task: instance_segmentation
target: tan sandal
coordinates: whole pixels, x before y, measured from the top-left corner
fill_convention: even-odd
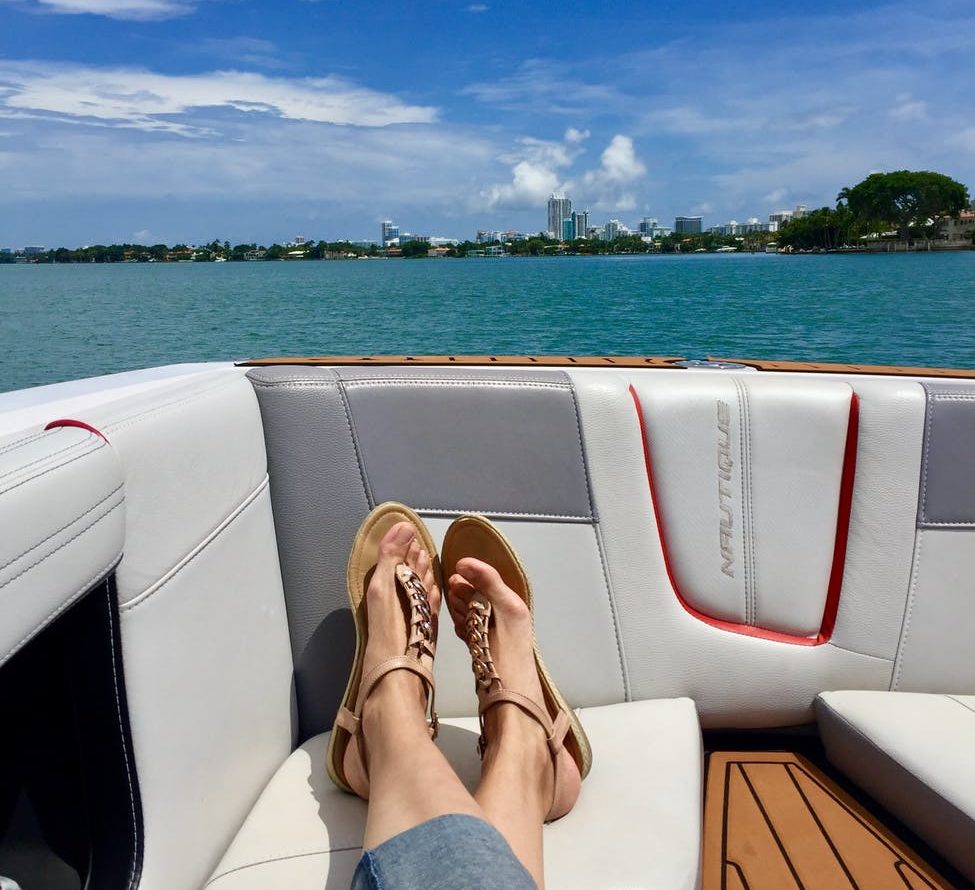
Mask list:
[[[407,670],[419,676],[426,687],[431,738],[436,738],[439,723],[435,708],[435,688],[432,665],[436,649],[436,618],[432,616],[427,592],[419,576],[403,562],[396,566],[396,590],[410,608],[408,645],[404,654],[388,658],[362,677],[362,664],[368,640],[368,625],[365,598],[367,588],[378,561],[379,544],[391,527],[404,520],[413,526],[420,545],[430,555],[435,579],[439,582],[440,574],[435,544],[426,526],[417,514],[403,504],[388,502],[378,506],[365,518],[353,542],[347,569],[348,594],[356,628],[356,649],[350,677],[330,735],[326,761],[329,777],[341,789],[368,800],[369,786],[361,728],[362,708],[368,696],[382,678],[393,670]]]
[[[478,749],[483,758],[486,743],[484,715],[490,708],[503,702],[513,703],[536,720],[545,731],[555,770],[555,795],[546,822],[558,819],[572,808],[579,788],[559,766],[560,753],[564,749],[576,764],[581,780],[588,776],[592,763],[591,747],[578,717],[558,690],[541,657],[533,631],[533,649],[535,662],[544,696],[544,702],[537,702],[522,693],[505,687],[493,664],[490,651],[490,632],[493,625],[491,603],[475,598],[470,604],[465,625],[478,696],[481,733]],[[459,518],[449,527],[444,540],[442,552],[443,565],[454,571],[458,560],[467,557],[474,557],[494,567],[499,573],[504,583],[520,596],[532,611],[532,594],[526,571],[511,545],[497,527],[482,516],[470,515]]]

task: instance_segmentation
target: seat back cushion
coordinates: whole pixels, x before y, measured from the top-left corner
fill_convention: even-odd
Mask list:
[[[145,840],[141,886],[145,890],[197,890],[203,884],[272,773],[289,754],[292,743],[292,667],[267,481],[262,429],[253,390],[238,370],[223,370],[103,408],[83,418],[102,431],[122,459],[127,499],[125,554],[117,570],[121,638],[136,769],[142,798]]]
[[[302,739],[330,728],[348,673],[355,639],[345,587],[345,564],[356,529],[370,508],[386,500],[404,501],[425,517],[438,541],[453,517],[468,512],[483,513],[496,520],[522,554],[535,585],[537,633],[561,688],[575,705],[588,706],[623,701],[625,693],[615,618],[603,562],[574,390],[564,372],[402,368],[347,369],[271,367],[250,372],[264,419],[271,485],[291,628]],[[475,714],[472,674],[464,646],[443,644],[438,652],[438,708],[444,716]]]

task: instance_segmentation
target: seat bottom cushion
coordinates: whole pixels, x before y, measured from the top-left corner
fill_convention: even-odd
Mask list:
[[[700,729],[695,708],[689,698],[616,704],[579,711],[593,747],[594,763],[576,806],[570,814],[545,828],[546,883],[561,890],[612,888],[687,890],[698,887],[701,843],[702,760]],[[335,788],[326,775],[325,761],[328,733],[310,739],[291,755],[273,776],[206,885],[213,890],[264,890],[269,887],[287,887],[291,890],[347,890],[359,859],[367,804]],[[480,773],[476,750],[477,720],[473,718],[442,719],[438,743],[464,783],[473,789]]]
[[[975,696],[873,691],[840,691],[821,694],[815,703],[820,731],[829,760],[936,850],[970,880],[975,881],[975,758]]]

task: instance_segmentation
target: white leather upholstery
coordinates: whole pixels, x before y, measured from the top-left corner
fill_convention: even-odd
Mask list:
[[[904,620],[902,636],[891,688],[903,691],[932,692],[948,691],[975,694],[975,660],[972,653],[972,641],[975,637],[975,531],[968,529],[918,529],[914,557],[914,568]]]
[[[76,416],[80,412],[88,412],[100,405],[166,388],[197,375],[208,374],[231,367],[228,363],[185,363],[118,373],[7,392],[0,394],[0,435],[15,431],[41,428],[53,419]]]
[[[970,881],[975,879],[975,696],[863,691],[836,691],[822,694],[816,706],[828,758],[959,869]]]
[[[546,884],[559,890],[595,890],[626,887],[635,890],[690,890],[698,886],[701,832],[702,761],[700,735],[692,702],[684,699],[598,707],[580,711],[595,752],[594,763],[576,807],[569,815],[545,828]],[[336,790],[326,775],[324,765],[328,734],[308,740],[278,769],[206,886],[215,890],[265,890],[274,886],[294,890],[346,890],[359,858],[366,807],[361,800]],[[477,724],[474,718],[456,718],[442,722],[440,745],[469,788],[475,786],[479,768],[476,752]]]
[[[853,392],[848,384],[827,379],[811,385],[784,377],[763,377],[753,374],[701,375],[683,373],[646,376],[633,383],[642,411],[653,472],[654,493],[672,572],[684,600],[707,616],[799,636],[816,637],[822,624],[837,534],[838,507]]]
[[[123,462],[128,504],[125,553],[117,571],[124,670],[136,769],[140,786],[145,842],[140,890],[197,890],[212,870],[266,782],[290,752],[292,743],[292,663],[268,490],[262,429],[253,389],[238,371],[225,371],[103,408],[84,418],[104,431]]]
[[[510,540],[526,566],[532,584],[536,631],[546,662],[568,700],[581,708],[626,700],[621,661],[611,603],[596,534],[589,524],[500,521],[496,524]],[[445,716],[467,716],[477,714],[469,655],[465,647],[447,642],[439,648],[436,666],[438,711]],[[437,544],[451,520],[440,518],[425,519]],[[445,625],[444,630],[452,633],[452,627]]]
[[[925,406],[923,388],[916,382],[900,379],[852,379],[859,399],[858,453],[844,574],[837,618],[831,642],[836,646],[879,657],[894,658],[903,621],[912,563]]]
[[[628,394],[628,377],[587,370],[573,370],[601,538],[618,622],[629,697],[637,699],[690,695],[696,702],[703,725],[734,727],[780,726],[811,721],[813,700],[820,690],[841,686],[886,689],[891,679],[892,659],[864,655],[827,643],[817,646],[797,645],[733,633],[708,625],[689,614],[679,603],[667,577],[646,479],[642,439],[636,410]]]
[[[3,530],[0,543],[0,666],[107,573],[121,556],[124,521],[124,502],[121,471],[117,457],[103,439],[87,430],[64,427],[45,432],[20,433],[0,440],[0,512]]]

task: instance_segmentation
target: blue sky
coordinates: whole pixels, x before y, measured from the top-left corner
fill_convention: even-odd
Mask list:
[[[470,238],[477,228],[544,229],[547,193],[562,189],[598,223],[613,216],[632,226],[645,214],[671,225],[675,214],[702,214],[708,226],[803,204],[821,206],[874,170],[938,169],[975,188],[975,10],[970,2],[850,3],[723,2],[590,3],[436,2],[373,4],[310,0],[0,0],[0,246],[80,244],[115,241],[279,241],[297,234],[318,238],[376,238],[380,219],[391,216],[407,231]]]

